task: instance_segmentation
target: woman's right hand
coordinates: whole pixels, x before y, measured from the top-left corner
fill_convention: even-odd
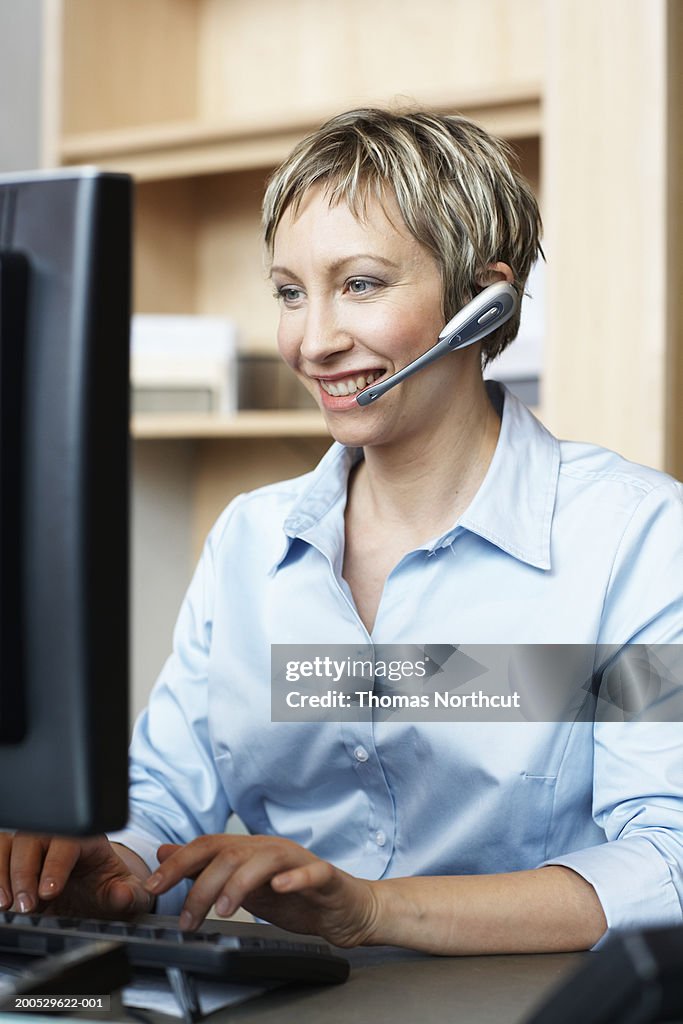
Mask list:
[[[105,836],[75,838],[42,836],[25,833],[0,833],[0,911],[12,909],[24,913],[51,913],[63,915],[109,918],[127,918],[151,911],[154,899],[144,890],[143,883],[146,870],[136,874]]]

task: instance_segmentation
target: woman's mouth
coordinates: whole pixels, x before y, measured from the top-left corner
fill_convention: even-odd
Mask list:
[[[318,378],[319,383],[322,389],[329,395],[335,397],[343,397],[355,394],[371,384],[384,374],[384,370],[378,370],[363,374],[351,375],[333,380]]]

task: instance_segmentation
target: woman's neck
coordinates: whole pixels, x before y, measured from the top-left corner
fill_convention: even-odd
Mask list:
[[[363,516],[381,520],[386,527],[423,542],[448,529],[469,505],[486,475],[498,440],[500,420],[489,399],[483,380],[480,386],[455,397],[450,415],[443,417],[436,430],[421,431],[397,445],[384,445],[365,448],[365,460],[359,464],[351,484],[353,501]]]

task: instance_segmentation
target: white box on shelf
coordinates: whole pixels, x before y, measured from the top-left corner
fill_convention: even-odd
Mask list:
[[[224,317],[188,315],[136,314],[132,319],[131,342],[131,377],[133,410],[137,412],[199,412],[229,414],[237,410],[237,329],[234,321]]]

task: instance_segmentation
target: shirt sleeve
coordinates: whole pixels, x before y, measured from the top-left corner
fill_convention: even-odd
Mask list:
[[[157,848],[165,842],[184,844],[200,835],[224,831],[231,808],[215,767],[211,746],[208,713],[208,677],[214,595],[214,544],[224,522],[222,516],[209,537],[181,608],[174,632],[173,650],[154,687],[147,707],[136,722],[130,748],[129,818],[126,829],[109,835],[110,841],[121,843],[138,854],[152,871],[157,865]],[[189,887],[187,881],[157,899],[157,913],[174,914],[179,911]]]
[[[593,818],[605,832],[607,843],[547,860],[544,864],[559,864],[576,871],[594,887],[606,917],[608,930],[597,945],[602,944],[610,930],[677,925],[683,923],[683,774],[681,728],[678,723],[609,723],[595,725],[595,767]]]
[[[662,713],[649,716],[661,720],[633,721],[604,720],[594,724],[594,761],[593,818],[605,833],[606,843],[545,861],[571,868],[592,884],[601,902],[609,928],[596,947],[600,947],[611,930],[683,924],[683,730],[680,698],[662,705]],[[649,493],[639,504],[620,543],[607,594],[603,622],[605,639],[627,636],[630,643],[647,645],[656,654],[666,652],[665,662],[678,668],[677,689],[683,678],[680,673],[683,638],[683,487],[671,480]]]

